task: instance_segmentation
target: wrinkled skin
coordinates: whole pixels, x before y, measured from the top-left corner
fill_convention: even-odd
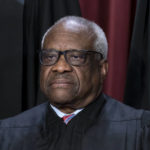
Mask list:
[[[49,98],[50,102],[62,111],[66,113],[70,113],[77,109],[84,107],[93,101],[100,93],[102,88],[102,84],[107,72],[108,68],[107,61],[103,60],[99,61],[95,59],[80,67],[74,66],[69,65],[65,60],[64,56],[62,54],[60,58],[55,65],[49,66],[41,66],[40,82],[41,88],[45,95]],[[90,33],[83,29],[75,30],[72,28],[65,27],[62,23],[53,28],[46,37],[44,43],[44,49],[49,49],[53,48],[62,51],[71,49],[82,50],[82,49],[89,50],[93,50],[93,42],[96,37],[89,35]]]

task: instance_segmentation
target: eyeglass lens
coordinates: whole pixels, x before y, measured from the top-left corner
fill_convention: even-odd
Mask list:
[[[41,64],[46,65],[54,65],[59,59],[60,55],[62,55],[63,54],[66,60],[66,62],[70,64],[70,65],[79,66],[85,64],[87,61],[88,56],[89,58],[88,51],[82,50],[68,50],[61,52],[63,51],[51,50],[42,50],[40,54],[40,60]]]

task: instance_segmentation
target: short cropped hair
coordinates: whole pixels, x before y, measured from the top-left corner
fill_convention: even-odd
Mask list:
[[[81,17],[75,16],[67,16],[65,17],[64,17],[60,19],[51,27],[47,30],[42,39],[41,47],[43,48],[45,39],[48,34],[55,26],[59,24],[64,23],[70,22],[78,24],[80,26],[84,27],[88,31],[92,29],[92,35],[93,33],[96,37],[95,41],[93,46],[95,51],[99,52],[103,55],[103,59],[107,59],[108,48],[108,44],[106,36],[102,28],[95,23],[95,22],[87,20],[87,19]]]

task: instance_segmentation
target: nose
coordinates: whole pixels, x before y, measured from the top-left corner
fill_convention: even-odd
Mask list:
[[[63,73],[64,72],[71,72],[72,70],[72,66],[69,65],[66,61],[64,56],[62,54],[56,64],[52,66],[52,71],[55,72]]]

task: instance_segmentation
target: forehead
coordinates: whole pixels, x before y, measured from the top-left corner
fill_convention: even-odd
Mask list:
[[[55,29],[50,31],[47,35],[44,42],[44,49],[48,49],[52,48],[60,50],[75,49],[88,49],[92,50],[93,48],[94,36],[90,34],[89,33],[88,31],[84,30],[77,30],[70,28],[68,29],[61,27]]]

